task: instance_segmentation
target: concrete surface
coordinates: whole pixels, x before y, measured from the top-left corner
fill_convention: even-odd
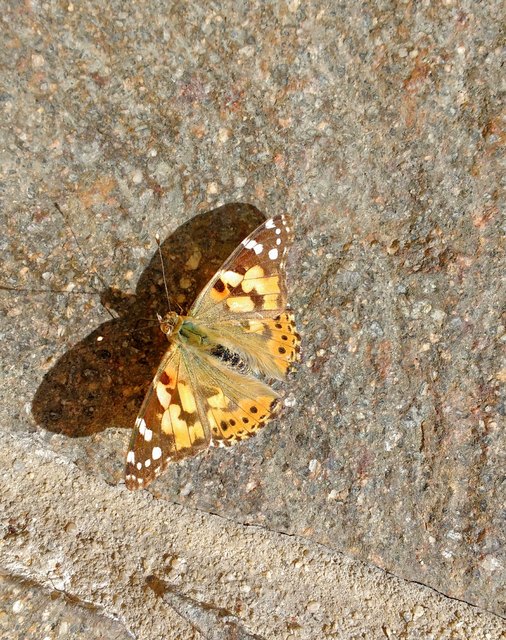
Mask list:
[[[147,492],[133,494],[125,489],[106,485],[100,477],[81,472],[75,465],[50,450],[36,437],[7,436],[8,447],[1,451],[2,468],[14,464],[10,482],[3,473],[5,515],[12,527],[2,549],[3,568],[15,575],[29,576],[40,584],[91,603],[120,620],[136,638],[254,638],[452,638],[496,639],[505,631],[501,618],[448,598],[424,586],[413,584],[351,559],[327,547],[300,538],[234,522],[155,498]],[[28,444],[35,446],[29,460],[25,459]]]
[[[58,588],[120,621],[135,637],[217,637],[344,638],[496,638],[505,632],[504,467],[504,282],[501,85],[503,5],[499,2],[305,3],[228,2],[202,3],[6,3],[2,15],[1,80],[2,316],[0,349],[2,373],[3,540],[0,569],[45,588]],[[173,466],[146,494],[129,496],[121,483],[124,452],[133,420],[165,343],[153,319],[166,308],[153,236],[161,234],[172,303],[187,306],[215,268],[262,218],[285,211],[295,216],[297,238],[288,264],[291,300],[303,337],[304,360],[297,374],[288,381],[283,415],[257,438],[230,451],[217,451]]]
[[[52,587],[49,591],[33,583],[8,576],[0,575],[0,637],[4,639],[20,637],[26,640],[32,640],[65,638],[93,640],[130,640],[132,637],[118,621],[111,620],[91,607]]]

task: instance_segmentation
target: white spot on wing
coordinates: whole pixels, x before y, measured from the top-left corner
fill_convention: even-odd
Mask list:
[[[275,233],[278,235],[282,234],[281,233],[281,229],[277,228],[276,229]]]
[[[253,240],[250,240],[244,245],[246,249],[252,249],[257,245],[256,241],[252,239]]]
[[[270,249],[268,253],[270,259],[273,260],[277,259],[278,255],[278,250],[275,248],[271,249]]]
[[[281,239],[279,238],[276,239],[276,244],[279,246],[281,243]]]
[[[147,428],[145,430],[144,436],[144,440],[147,442],[151,441],[153,433],[153,431]]]
[[[275,227],[275,225],[273,219],[271,218],[265,222],[265,228],[270,229]]]
[[[134,451],[129,451],[127,455],[127,462],[133,464],[135,461],[135,456]]]
[[[258,243],[254,248],[254,252],[258,255],[262,253],[263,249],[263,245]]]
[[[152,452],[152,456],[153,460],[157,460],[157,459],[161,458],[162,453],[161,448],[156,446],[156,447],[153,448]]]
[[[229,270],[221,274],[221,278],[226,284],[230,284],[234,287],[238,286],[243,279],[243,276],[240,274]]]
[[[146,429],[146,424],[144,420],[144,419],[138,417],[136,420],[136,425],[138,426],[139,432],[143,437]]]
[[[147,458],[149,459],[146,459],[145,463],[144,463],[146,468],[148,468],[151,464],[151,459]]]
[[[142,467],[142,463],[141,462],[137,462],[136,466],[139,471]]]

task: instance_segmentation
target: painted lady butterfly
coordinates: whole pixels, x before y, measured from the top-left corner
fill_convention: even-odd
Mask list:
[[[278,393],[252,374],[260,374],[269,379],[284,379],[291,365],[299,360],[300,342],[292,314],[287,309],[287,291],[285,279],[285,264],[288,248],[293,240],[291,217],[281,215],[262,224],[239,245],[201,292],[186,317],[172,311],[160,320],[160,326],[170,343],[137,417],[126,460],[125,478],[128,489],[144,488],[162,473],[168,462],[194,455],[210,447],[229,446],[252,436],[272,418],[277,407]]]

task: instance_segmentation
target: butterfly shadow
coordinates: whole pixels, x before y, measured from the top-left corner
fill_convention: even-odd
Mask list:
[[[168,345],[166,337],[160,330],[156,317],[157,313],[164,314],[169,306],[163,282],[162,265],[157,250],[140,278],[134,295],[127,295],[117,290],[107,289],[101,293],[101,304],[115,311],[118,317],[103,324],[61,357],[51,370],[47,372],[36,392],[32,405],[32,414],[39,427],[72,438],[90,436],[111,427],[132,428],[144,395]],[[161,244],[170,309],[186,312],[198,293],[243,238],[264,221],[265,216],[251,204],[231,203],[198,215],[181,226]]]

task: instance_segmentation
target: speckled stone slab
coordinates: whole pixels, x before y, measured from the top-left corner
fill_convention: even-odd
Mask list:
[[[285,410],[258,438],[228,451],[216,451],[171,467],[150,489],[156,497],[316,541],[504,616],[504,381],[504,254],[500,156],[504,145],[501,93],[501,2],[301,3],[296,0],[284,3],[183,3],[161,8],[159,3],[7,3],[2,16],[1,76],[2,142],[0,151],[2,212],[1,339],[3,430],[38,433],[61,455],[112,484],[121,483],[123,458],[134,417],[165,345],[154,315],[167,309],[153,237],[160,233],[172,303],[186,307],[220,262],[263,217],[287,211],[295,217],[297,238],[288,267],[292,303],[303,338],[303,365],[286,386]]]

